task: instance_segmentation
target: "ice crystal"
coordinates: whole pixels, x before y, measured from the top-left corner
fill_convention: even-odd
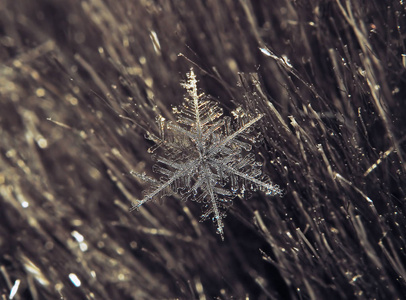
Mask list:
[[[204,211],[200,219],[205,220],[211,216],[217,227],[217,232],[223,240],[223,220],[226,215],[226,211],[236,196],[243,196],[246,192],[259,190],[269,195],[282,195],[282,190],[270,181],[269,177],[262,173],[261,163],[255,161],[255,155],[251,153],[252,147],[251,142],[256,139],[254,133],[254,126],[263,116],[262,114],[252,115],[244,113],[242,109],[238,109],[232,113],[234,117],[234,123],[230,117],[222,117],[223,112],[216,102],[210,100],[202,93],[198,93],[196,77],[192,69],[187,75],[189,79],[183,85],[188,92],[184,103],[173,111],[177,116],[177,122],[168,122],[162,117],[157,118],[160,131],[159,136],[149,134],[148,138],[155,142],[155,146],[148,151],[152,152],[161,151],[156,157],[157,162],[152,170],[160,175],[158,181],[143,174],[131,173],[152,184],[143,199],[133,204],[131,210],[137,209],[145,203],[155,198],[175,193],[180,195],[184,200],[189,199],[203,204]]]

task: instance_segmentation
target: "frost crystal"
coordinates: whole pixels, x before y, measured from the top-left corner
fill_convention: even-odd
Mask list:
[[[267,176],[262,174],[261,163],[256,162],[254,154],[250,153],[252,146],[248,141],[256,140],[253,134],[253,125],[263,117],[261,113],[255,116],[244,114],[240,108],[232,113],[236,121],[233,126],[230,117],[222,117],[223,112],[216,102],[208,100],[203,93],[199,94],[197,90],[197,79],[192,69],[188,75],[188,81],[183,84],[188,94],[182,106],[174,109],[174,113],[178,115],[177,122],[166,122],[162,116],[157,119],[160,130],[160,136],[151,135],[147,136],[157,144],[148,151],[153,152],[159,149],[163,152],[156,156],[157,163],[153,167],[154,172],[161,175],[159,180],[152,179],[145,175],[131,172],[136,176],[151,183],[151,188],[146,192],[144,198],[133,204],[131,210],[135,210],[145,203],[157,197],[177,193],[184,199],[189,199],[203,204],[204,211],[200,219],[204,220],[211,217],[217,228],[217,232],[223,240],[223,221],[227,209],[232,203],[232,199],[238,195],[243,196],[245,192],[259,190],[269,195],[282,195],[282,191],[277,185],[273,184]]]

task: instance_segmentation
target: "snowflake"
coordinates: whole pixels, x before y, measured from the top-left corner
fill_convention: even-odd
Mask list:
[[[160,130],[159,137],[149,133],[148,139],[154,141],[155,146],[148,151],[155,152],[160,149],[160,155],[156,154],[156,163],[152,171],[160,175],[159,180],[131,171],[132,174],[150,183],[151,187],[145,194],[144,198],[133,204],[131,210],[135,210],[145,203],[160,196],[178,194],[185,200],[189,199],[203,204],[204,211],[201,217],[202,221],[211,217],[217,228],[217,233],[224,239],[223,222],[227,209],[232,203],[232,199],[238,196],[244,197],[245,193],[259,190],[269,195],[282,195],[283,191],[270,181],[269,177],[262,173],[262,164],[256,161],[252,149],[251,143],[256,140],[253,125],[259,121],[264,115],[260,114],[254,116],[245,114],[241,108],[232,113],[235,119],[233,123],[230,117],[222,117],[223,112],[216,102],[210,100],[202,93],[198,94],[196,77],[192,69],[187,75],[188,81],[182,84],[187,91],[187,96],[184,103],[180,107],[173,110],[178,117],[176,122],[168,122],[162,117],[158,117],[158,123]]]

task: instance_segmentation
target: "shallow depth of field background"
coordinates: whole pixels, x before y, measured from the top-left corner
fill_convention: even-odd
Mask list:
[[[6,0],[0,3],[0,294],[5,299],[85,299],[401,299],[406,293],[406,205],[406,120],[406,5],[404,1],[354,0],[200,1],[96,0],[38,1]],[[157,133],[156,116],[172,119],[172,108],[183,101],[184,91],[180,84],[192,66],[198,76],[200,89],[220,103],[226,115],[239,106],[248,111],[266,114],[259,128],[263,138],[254,151],[266,174],[286,191],[284,197],[268,197],[258,192],[246,199],[236,198],[225,220],[225,242],[220,240],[212,221],[200,222],[200,204],[171,197],[143,206],[139,212],[129,213],[131,202],[140,198],[147,185],[129,174],[133,170],[153,176],[153,158],[147,149],[153,144],[144,137],[149,132]]]

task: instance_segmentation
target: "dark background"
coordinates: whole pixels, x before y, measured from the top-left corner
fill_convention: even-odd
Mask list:
[[[406,292],[405,249],[405,178],[406,94],[405,4],[401,1],[289,0],[263,1],[178,1],[118,0],[51,1],[4,0],[0,3],[0,294],[7,299],[13,286],[19,284],[15,299],[401,299]],[[200,89],[218,101],[227,115],[238,106],[266,115],[260,127],[264,141],[254,149],[258,159],[264,162],[264,172],[286,192],[284,197],[268,197],[258,192],[248,199],[236,199],[225,220],[225,242],[221,241],[211,221],[199,223],[201,209],[198,204],[167,197],[162,204],[150,203],[133,213],[129,212],[131,202],[141,197],[146,185],[130,175],[130,169],[152,175],[153,160],[147,149],[153,144],[144,138],[148,130],[157,134],[156,115],[171,119],[171,107],[183,101],[184,91],[180,84],[192,66],[198,76]],[[80,286],[73,285],[72,275],[80,279]]]

